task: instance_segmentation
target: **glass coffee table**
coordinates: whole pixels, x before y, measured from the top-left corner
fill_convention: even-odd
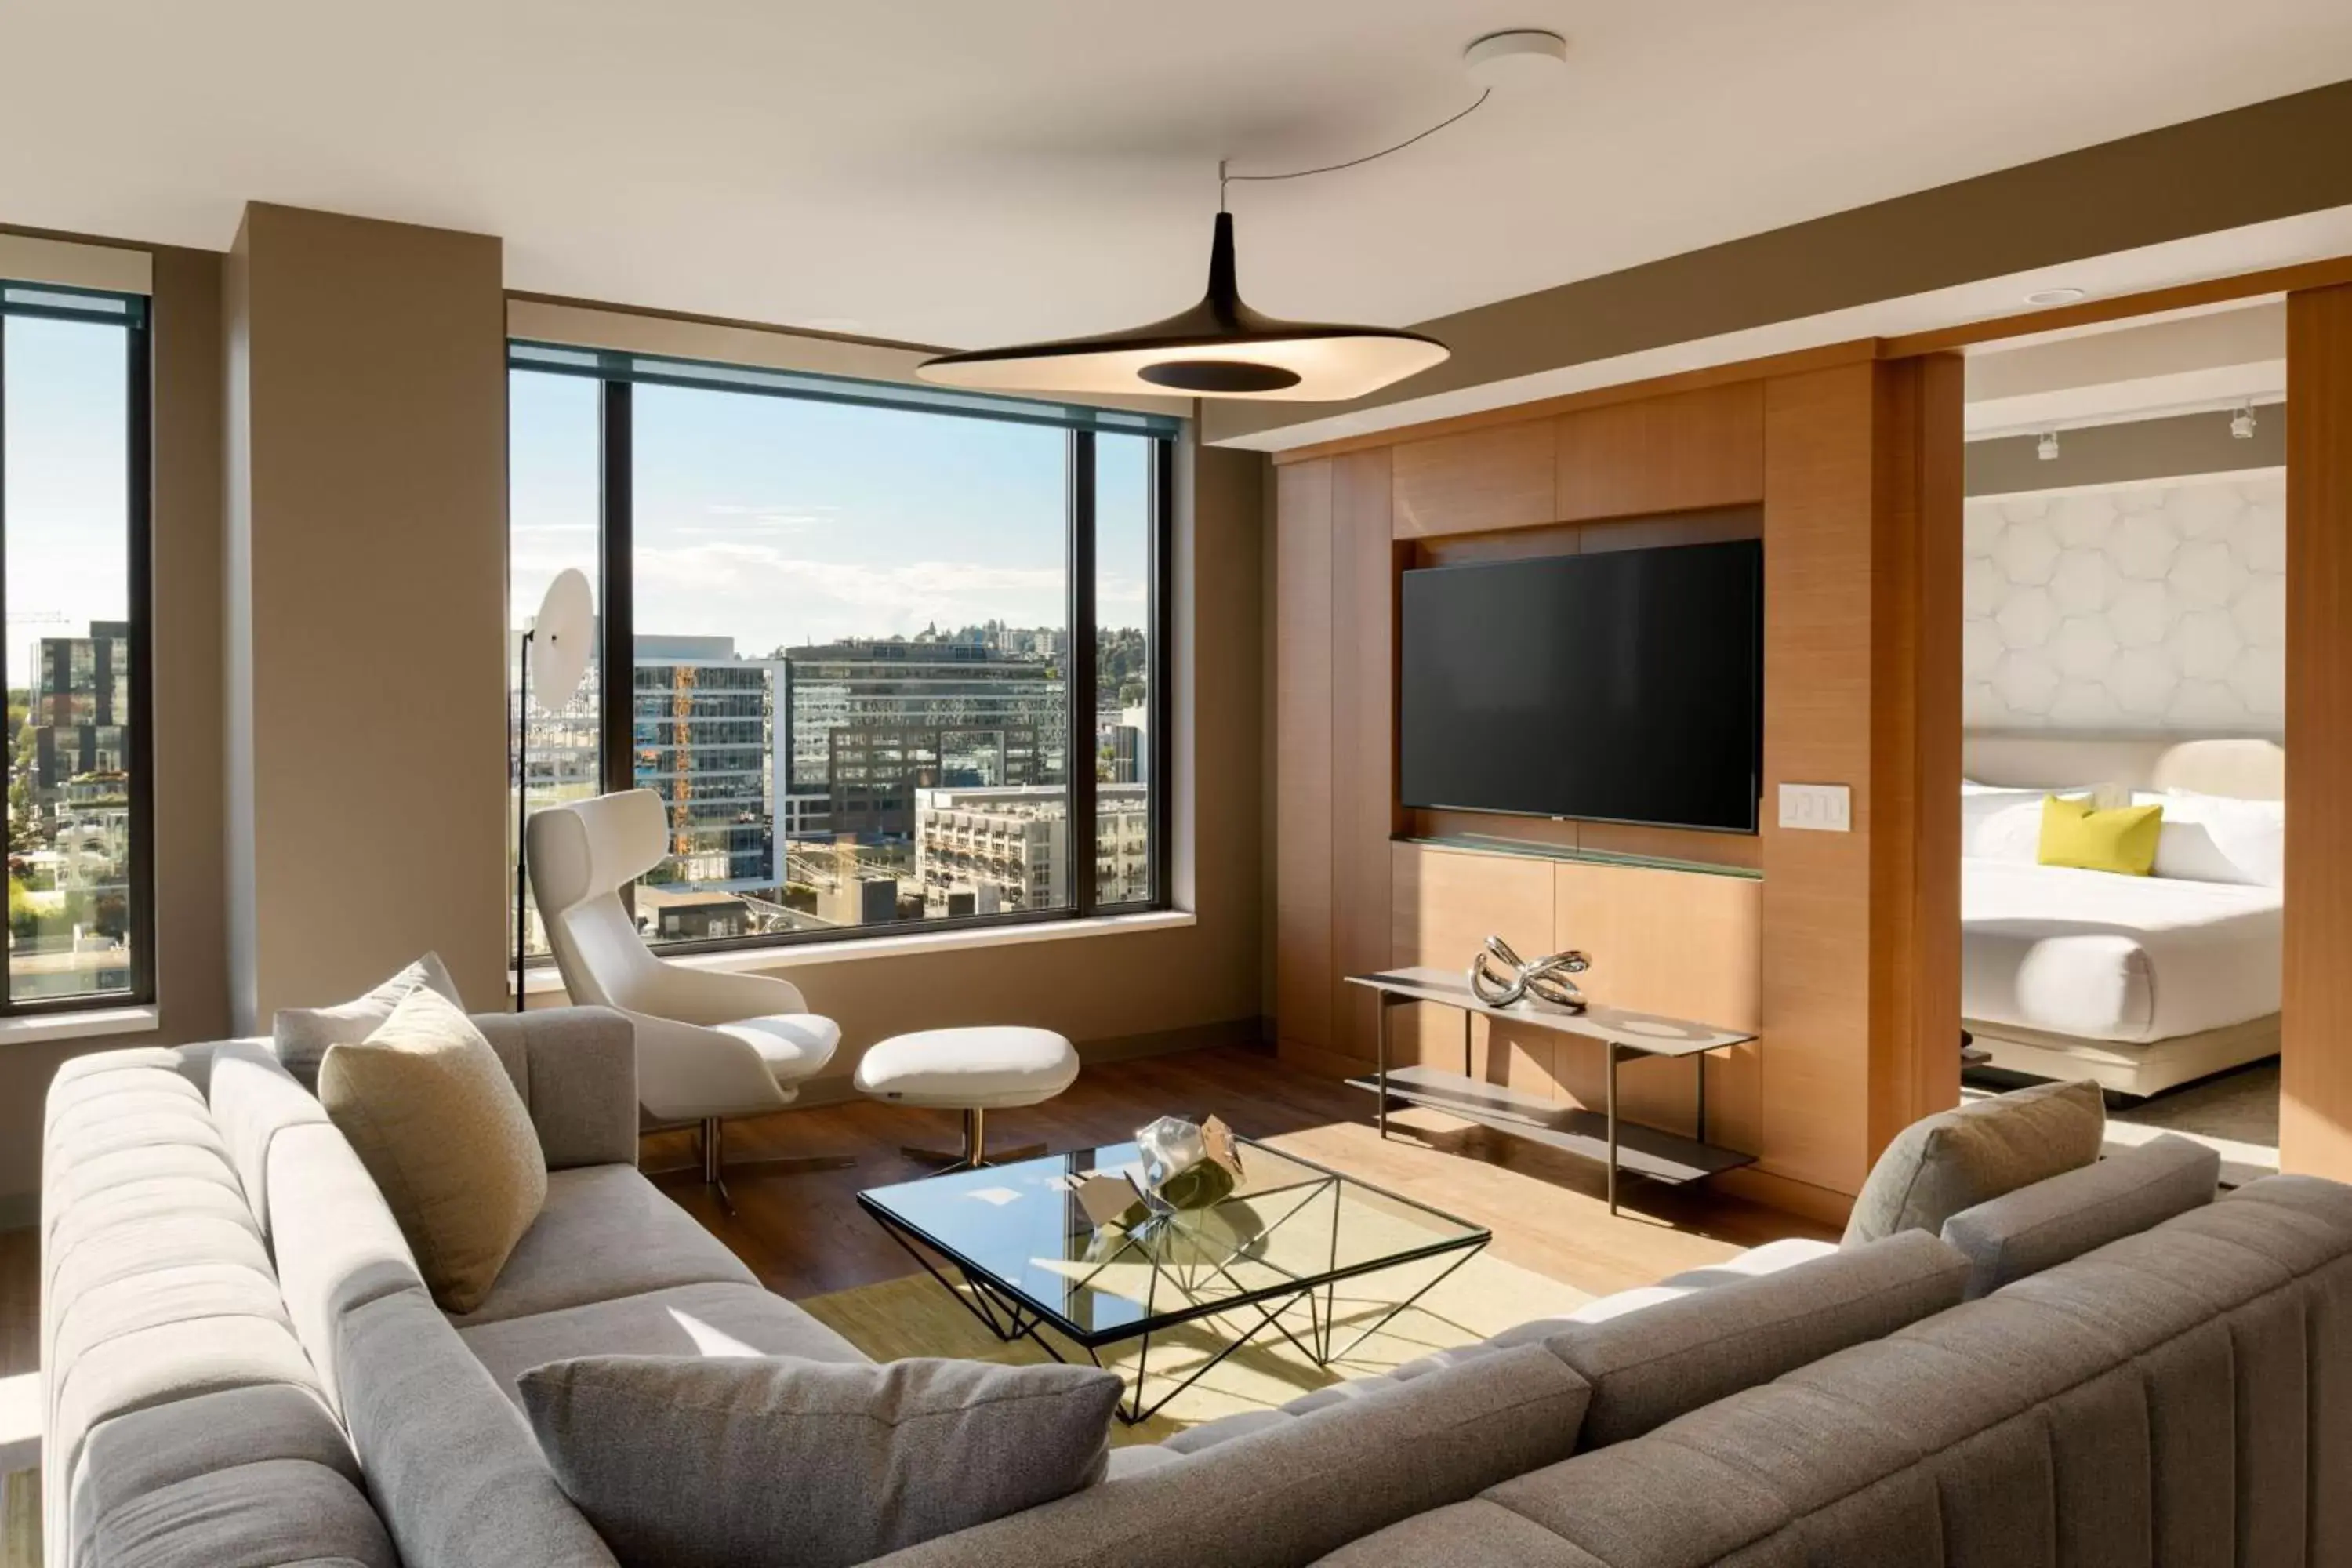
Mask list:
[[[1322,1367],[1342,1358],[1488,1244],[1488,1230],[1244,1138],[1241,1177],[1233,1194],[1208,1208],[1097,1231],[1071,1191],[1088,1173],[1137,1171],[1139,1152],[1132,1142],[908,1182],[859,1193],[858,1203],[1001,1341],[1027,1338],[1056,1360],[1070,1361],[1065,1343],[1100,1366],[1104,1349],[1139,1341],[1121,1420],[1140,1423],[1236,1350],[1272,1332]],[[1151,1374],[1150,1358],[1154,1335],[1213,1320],[1223,1341],[1209,1358],[1180,1373]],[[1340,1321],[1339,1283],[1375,1277],[1376,1300],[1367,1311],[1351,1289],[1348,1321]]]

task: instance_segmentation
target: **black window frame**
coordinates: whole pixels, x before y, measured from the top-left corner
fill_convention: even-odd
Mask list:
[[[21,279],[0,279],[0,315],[63,320],[121,327],[125,331],[126,593],[128,597],[130,702],[123,727],[128,765],[130,852],[126,876],[129,984],[125,988],[47,997],[16,998],[11,983],[0,984],[0,1018],[28,1018],[155,1005],[152,610],[152,342],[150,301],[143,296]],[[0,438],[0,617],[5,615],[7,533],[5,438]],[[0,862],[14,852],[5,812],[0,810]],[[0,352],[0,421],[5,421],[7,396],[6,355]]]
[[[634,682],[611,677],[635,666],[635,598],[628,567],[634,557],[634,387],[645,384],[890,408],[920,414],[1054,426],[1066,433],[1066,545],[1070,647],[1067,689],[1068,900],[1057,908],[784,932],[660,942],[665,955],[761,948],[788,948],[1150,913],[1173,908],[1171,864],[1174,750],[1170,733],[1176,447],[1183,423],[1166,416],[799,372],[779,371],[516,339],[509,342],[508,370],[593,378],[600,385],[599,649],[599,745],[603,788],[610,793],[635,789]],[[1107,433],[1149,439],[1146,730],[1144,749],[1150,892],[1146,899],[1107,902],[1098,900],[1096,702],[1100,655],[1096,624],[1097,437]],[[775,780],[772,831],[783,832],[789,779]],[[779,692],[778,703],[789,714],[789,692]],[[543,952],[529,963],[552,963]]]

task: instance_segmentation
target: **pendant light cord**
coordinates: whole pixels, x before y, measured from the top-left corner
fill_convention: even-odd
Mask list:
[[[1396,153],[1462,121],[1485,104],[1492,95],[1493,88],[1487,88],[1467,107],[1433,125],[1397,143],[1350,160],[1320,166],[1276,174],[1235,174],[1228,173],[1228,160],[1220,160],[1218,166],[1220,213],[1226,211],[1226,187],[1230,183],[1286,181],[1352,168]]]

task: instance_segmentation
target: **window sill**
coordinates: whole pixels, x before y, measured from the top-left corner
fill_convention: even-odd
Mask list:
[[[159,1027],[159,1010],[152,1005],[113,1007],[0,1018],[0,1046],[122,1035],[149,1033]]]
[[[1188,928],[1197,924],[1197,917],[1188,910],[1169,910],[934,932],[919,932],[824,942],[748,947],[680,955],[667,961],[684,968],[707,971],[767,972],[853,961]],[[561,976],[551,963],[530,967],[524,979],[526,994],[557,994],[564,990]],[[510,971],[506,984],[510,994],[514,984]]]

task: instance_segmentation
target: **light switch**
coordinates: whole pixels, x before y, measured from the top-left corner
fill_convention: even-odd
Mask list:
[[[1779,786],[1779,825],[1784,828],[1832,832],[1850,832],[1852,825],[1850,787],[1842,784],[1783,784]]]

